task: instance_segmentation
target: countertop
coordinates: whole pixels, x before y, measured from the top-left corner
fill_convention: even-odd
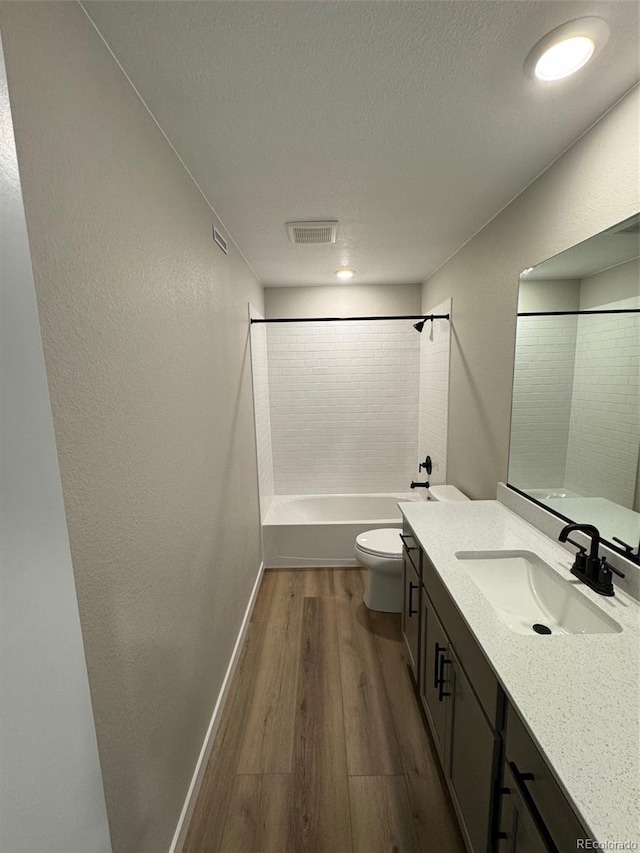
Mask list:
[[[619,589],[611,599],[595,593],[569,575],[573,555],[497,501],[475,501],[462,503],[400,503],[399,507],[459,609],[503,687],[547,761],[555,777],[595,842],[640,842],[640,604]],[[454,554],[461,550],[509,550],[514,549],[531,550],[619,623],[623,631],[611,634],[530,636],[515,634],[502,622]]]

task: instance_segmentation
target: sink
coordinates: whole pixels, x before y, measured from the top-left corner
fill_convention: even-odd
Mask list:
[[[582,594],[568,578],[566,580],[535,554],[524,550],[503,551],[458,551],[455,555],[504,623],[513,631],[520,634],[588,634],[617,633],[622,630],[621,626]]]

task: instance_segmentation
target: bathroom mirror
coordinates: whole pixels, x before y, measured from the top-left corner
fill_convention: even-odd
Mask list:
[[[640,213],[520,275],[512,411],[508,485],[567,521],[594,524],[608,544],[639,562],[640,536],[640,259]]]

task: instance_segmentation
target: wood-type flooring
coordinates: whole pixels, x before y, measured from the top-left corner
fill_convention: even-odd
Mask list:
[[[401,638],[399,615],[370,612],[362,602],[363,578],[358,568],[265,571],[239,664],[236,671],[190,825],[183,853],[463,853],[464,847],[415,694]]]

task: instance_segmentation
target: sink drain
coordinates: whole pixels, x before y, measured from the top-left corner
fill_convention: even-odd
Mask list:
[[[539,634],[547,635],[552,633],[550,628],[542,624],[537,623],[532,626],[534,631]]]

